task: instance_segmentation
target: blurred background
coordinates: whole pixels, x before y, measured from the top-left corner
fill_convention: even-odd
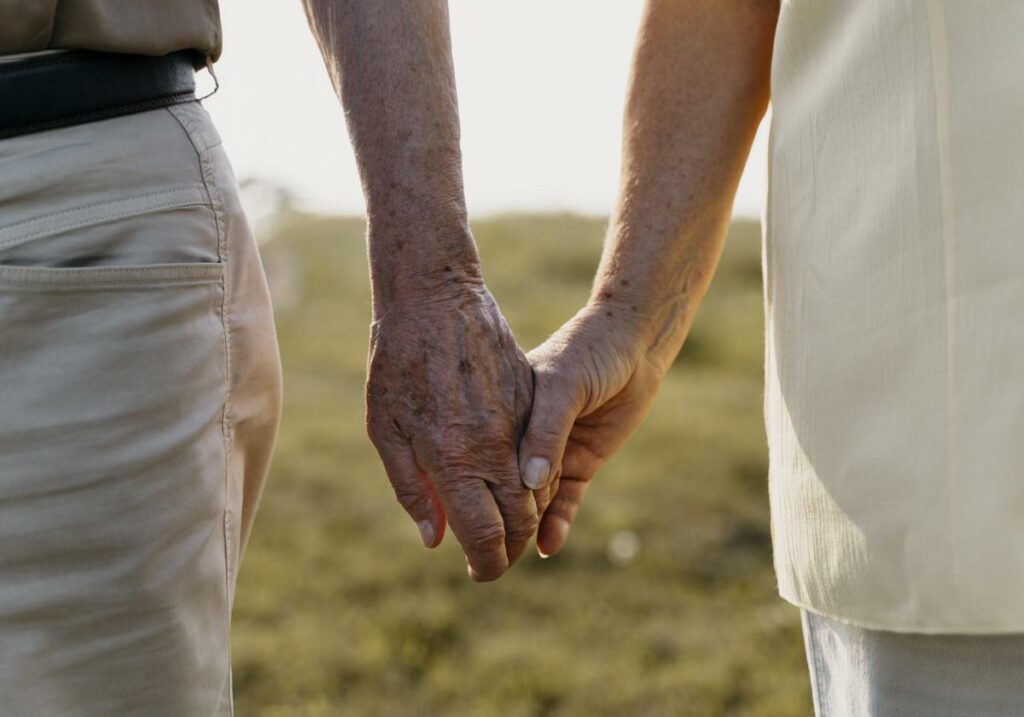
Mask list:
[[[811,712],[798,611],[777,598],[772,570],[766,482],[767,458],[761,411],[763,332],[759,223],[765,188],[765,139],[762,127],[736,200],[734,221],[715,283],[647,421],[596,479],[565,551],[546,561],[531,553],[499,582],[479,586],[468,581],[461,552],[451,535],[435,553],[420,548],[415,528],[398,506],[363,428],[363,383],[370,308],[361,191],[339,108],[298,2],[249,4],[222,2],[226,52],[216,68],[221,89],[206,100],[239,176],[270,278],[285,370],[286,403],[276,457],[239,580],[232,641],[238,715],[525,717],[584,715],[803,716]],[[617,184],[622,103],[641,2],[450,0],[468,202],[487,280],[524,348],[538,344],[586,301]]]

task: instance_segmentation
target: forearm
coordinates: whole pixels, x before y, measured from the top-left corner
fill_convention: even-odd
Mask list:
[[[624,120],[623,161],[620,191],[591,301],[640,319],[648,349],[667,362],[679,349],[717,265],[730,218],[733,198],[754,136],[769,100],[769,69],[778,3],[770,0],[649,0],[639,32]]]
[[[375,309],[401,298],[420,298],[480,281],[477,253],[467,227],[462,181],[458,113],[445,0],[304,0],[307,16],[344,109],[366,197],[370,259]]]

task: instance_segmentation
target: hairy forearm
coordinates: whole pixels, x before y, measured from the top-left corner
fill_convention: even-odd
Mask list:
[[[649,349],[667,362],[677,353],[717,265],[730,218],[732,202],[752,141],[769,99],[769,69],[778,5],[776,0],[648,0],[638,38],[624,119],[623,162],[619,199],[613,217],[591,300],[643,321]]]
[[[404,297],[423,298],[479,281],[478,256],[467,227],[461,168],[458,113],[445,0],[303,0],[311,29],[319,45],[335,88],[342,101],[366,197],[370,259],[375,309]]]

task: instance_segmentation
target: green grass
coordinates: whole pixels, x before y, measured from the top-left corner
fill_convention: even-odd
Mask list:
[[[762,412],[762,324],[759,234],[755,224],[734,224],[716,281],[646,423],[594,482],[565,552],[546,561],[531,553],[499,582],[479,586],[468,581],[460,551],[451,536],[433,553],[420,547],[414,527],[396,503],[363,428],[362,392],[369,314],[363,227],[357,220],[293,215],[262,250],[272,278],[289,272],[301,291],[277,316],[285,371],[286,405],[275,462],[240,576],[234,616],[234,674],[238,714],[478,717],[721,715],[755,717],[808,715],[810,704],[797,611],[777,598],[771,561]],[[474,224],[489,285],[525,348],[535,345],[583,305],[599,255],[603,220],[567,215],[514,215]],[[609,540],[624,529],[637,533],[641,547],[635,559],[625,564],[609,559]]]

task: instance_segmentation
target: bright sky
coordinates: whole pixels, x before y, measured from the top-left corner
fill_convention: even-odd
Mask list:
[[[490,0],[449,0],[460,109],[466,193],[471,217],[512,210],[571,210],[591,214],[608,214],[613,204],[618,179],[622,109],[631,50],[642,4],[641,0],[598,2],[591,0],[523,0],[513,3]],[[226,50],[216,69],[222,89],[205,103],[219,128],[239,178],[262,178],[289,187],[308,208],[331,213],[362,213],[363,198],[341,111],[305,21],[300,0],[259,3],[227,0],[221,4]],[[759,215],[765,190],[765,136],[760,132],[735,204],[737,214]]]

